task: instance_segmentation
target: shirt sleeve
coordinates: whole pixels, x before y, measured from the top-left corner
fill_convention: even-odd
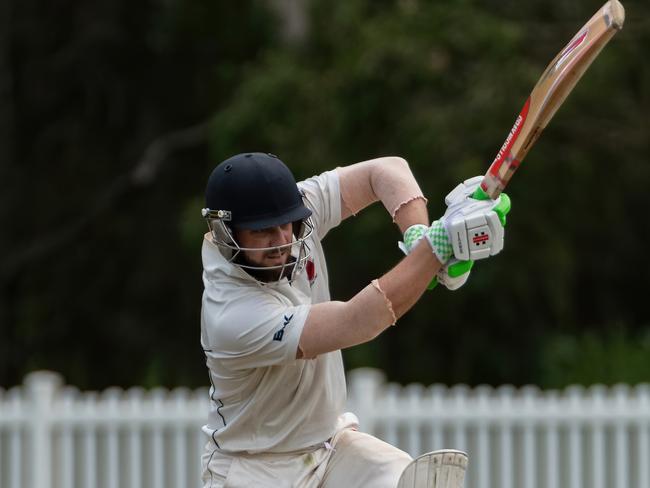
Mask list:
[[[229,368],[238,370],[285,364],[295,361],[300,337],[309,311],[310,305],[288,306],[272,297],[263,298],[263,293],[247,299],[234,300],[224,307],[208,300],[202,307],[202,320],[207,337],[206,351],[213,358],[225,361]]]
[[[315,226],[321,239],[333,228],[337,226],[341,223],[341,201],[338,172],[332,170],[299,182],[298,185],[304,194],[307,206],[312,210],[312,217]]]

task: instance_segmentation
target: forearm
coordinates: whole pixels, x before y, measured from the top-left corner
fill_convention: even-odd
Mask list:
[[[386,298],[385,306],[391,307],[397,320],[404,315],[420,298],[442,265],[435,255],[426,239],[422,239],[408,256],[398,265],[379,279],[378,283]]]
[[[428,215],[426,207],[426,200],[406,161],[398,157],[383,157],[336,169],[339,174],[344,218],[355,213],[376,201],[380,200],[402,232],[415,223],[428,224]]]

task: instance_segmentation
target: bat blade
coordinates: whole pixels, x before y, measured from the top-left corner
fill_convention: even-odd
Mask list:
[[[624,8],[618,0],[610,0],[602,6],[557,55],[548,66],[531,92],[505,141],[484,177],[476,197],[496,198],[505,188],[522,161],[550,120],[596,57],[617,31],[622,28],[625,17]]]

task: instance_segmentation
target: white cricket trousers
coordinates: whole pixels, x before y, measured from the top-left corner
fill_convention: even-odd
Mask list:
[[[203,456],[203,488],[367,488],[395,488],[402,472],[412,459],[407,453],[368,434],[360,432],[353,428],[343,428],[331,440],[320,447],[290,453],[274,454],[269,453],[229,456],[208,451]]]

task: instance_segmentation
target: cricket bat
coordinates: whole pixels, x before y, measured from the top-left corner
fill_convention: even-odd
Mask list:
[[[531,92],[506,139],[484,177],[480,186],[473,196],[478,199],[495,199],[505,188],[522,161],[550,120],[596,57],[616,32],[622,28],[625,17],[625,9],[618,0],[609,0],[596,13],[578,32],[550,63]]]

